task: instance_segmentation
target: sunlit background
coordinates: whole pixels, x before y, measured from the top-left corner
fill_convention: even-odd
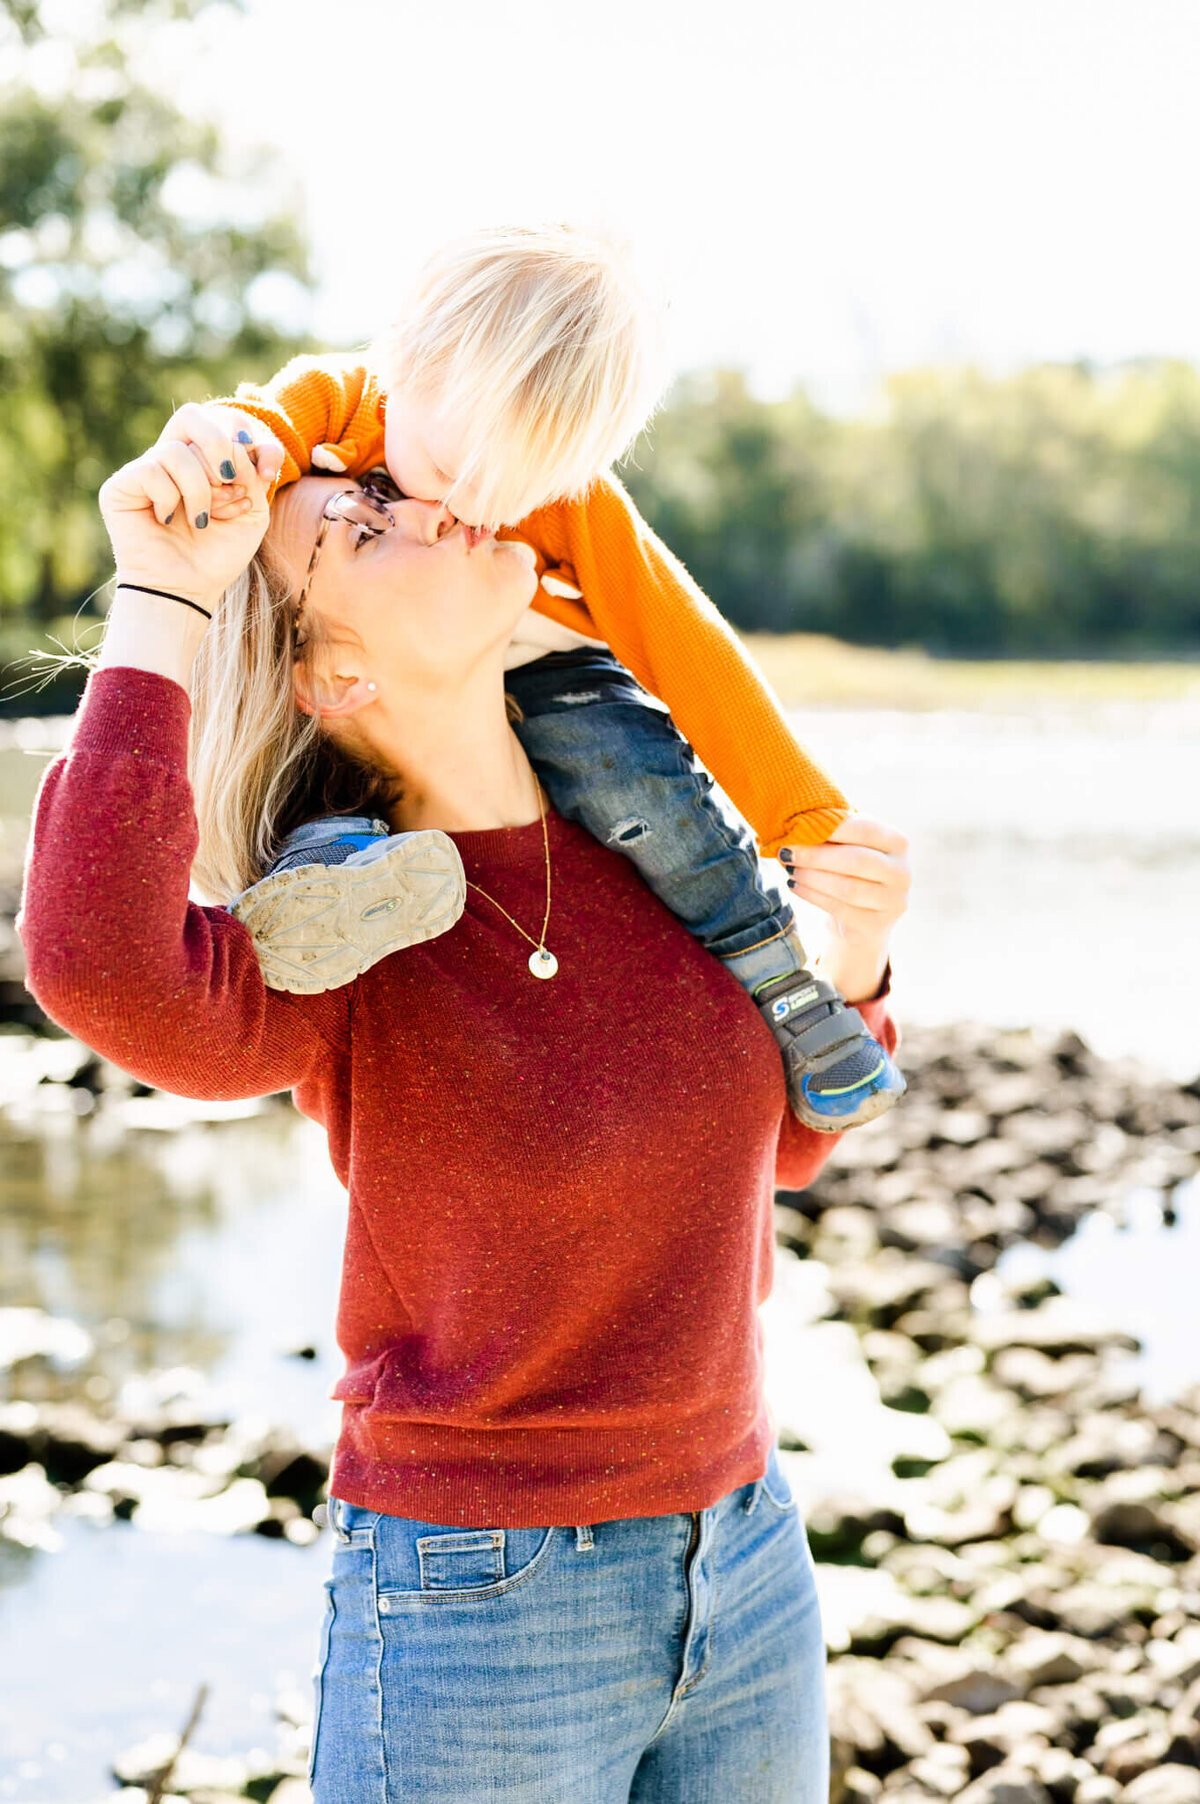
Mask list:
[[[1096,1631],[1097,1660],[1182,1674],[1200,1590],[1182,1514],[1102,1571],[1092,1467],[1155,1499],[1157,1409],[1200,1380],[1193,1297],[1197,1094],[1200,904],[1200,254],[1195,233],[1200,15],[1192,0],[845,0],[832,4],[413,4],[384,0],[3,0],[0,6],[0,1251],[0,1800],[73,1804],[105,1796],[122,1749],[183,1722],[198,1683],[213,1686],[195,1745],[216,1761],[177,1791],[301,1784],[306,1687],[327,1549],[311,1523],[312,1467],[332,1431],[333,1311],[344,1203],[315,1132],[278,1103],[212,1110],[136,1093],[47,1030],[24,992],[13,921],[32,796],[83,680],[43,654],[96,643],[110,574],[94,496],[106,473],[153,438],[173,404],[266,377],[296,350],[361,345],[388,319],[429,248],[480,222],[567,218],[620,236],[661,302],[670,389],[625,474],[639,505],[749,641],[795,722],[859,804],[909,833],[917,884],[896,948],[896,995],[918,1076],[894,1153],[847,1146],[808,1215],[787,1209],[789,1260],[770,1320],[773,1397],[813,1519],[833,1651],[886,1652],[879,1611],[954,1599],[960,1640],[994,1665],[1016,1618],[970,1615],[979,1587],[1017,1561],[1025,1589],[1049,1586],[1075,1544],[1139,1633]],[[1105,1319],[1074,1367],[1075,1417],[1053,1389],[1003,1390],[977,1327],[1013,1293],[1035,1302],[1047,1276]],[[1088,1772],[1126,1782],[1168,1760],[1200,1775],[1200,1754],[1148,1682],[1114,1711],[1148,1738],[1146,1756],[1090,1747]],[[869,1325],[845,1292],[914,1253],[951,1271],[961,1293]],[[910,1502],[925,1469],[949,1513],[1005,1475],[1022,1490],[994,1515],[994,1570]],[[937,1541],[919,1584],[869,1532],[820,1528],[820,1497],[852,1487],[885,1513],[915,1508],[900,1554]],[[916,1782],[884,1732],[866,1777],[838,1779],[844,1804]],[[1080,1437],[1087,1410],[1092,1453],[1048,1477],[1026,1446]],[[919,1795],[949,1798],[979,1774],[961,1743]],[[167,1431],[182,1419],[212,1430],[198,1464]],[[1054,1804],[1070,1804],[1087,1773],[1046,1772]],[[1161,1507],[1185,1512],[1198,1487],[1187,1478]],[[123,1434],[113,1472],[97,1450],[110,1428]],[[1045,1622],[1092,1636],[1086,1610]],[[299,1448],[292,1490],[267,1491]]]
[[[1108,363],[1149,356],[1200,358],[1200,264],[1193,232],[1196,135],[1194,93],[1200,26],[1189,0],[986,4],[986,0],[845,0],[837,6],[763,0],[736,7],[622,0],[599,9],[527,0],[508,8],[467,0],[453,8],[364,0],[345,29],[338,13],[285,0],[253,0],[243,19],[214,9],[200,31],[167,32],[145,58],[156,82],[185,108],[221,118],[227,144],[278,148],[307,225],[318,291],[296,315],[319,339],[353,344],[375,332],[427,247],[466,225],[513,218],[588,219],[626,236],[669,301],[670,355],[675,368],[744,367],[756,391],[777,396],[802,381],[819,400],[845,409],[868,403],[884,373],[930,363],[975,360],[996,371],[1043,359]]]

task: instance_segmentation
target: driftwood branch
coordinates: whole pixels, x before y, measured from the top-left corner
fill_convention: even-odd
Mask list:
[[[168,1790],[179,1759],[197,1726],[208,1698],[209,1688],[207,1683],[202,1683],[197,1692],[187,1721],[180,1735],[177,1746],[169,1761],[155,1775],[149,1794],[148,1804],[160,1804],[164,1795]]]

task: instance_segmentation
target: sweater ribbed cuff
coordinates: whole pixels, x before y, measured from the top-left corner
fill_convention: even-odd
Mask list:
[[[186,770],[188,728],[190,721],[190,699],[182,686],[166,676],[132,667],[108,666],[90,673],[75,721],[69,750],[105,757],[138,756]]]

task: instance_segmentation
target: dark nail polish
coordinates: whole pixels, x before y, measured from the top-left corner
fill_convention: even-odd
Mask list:
[[[249,445],[253,442],[251,434],[243,428],[236,435],[236,441],[243,445]]]
[[[164,525],[169,526],[172,522],[175,516],[176,510],[174,508],[165,518]]]
[[[780,851],[779,856],[781,861],[791,861],[794,856],[792,847],[783,847]]]
[[[236,474],[235,466],[230,459],[225,459],[220,466],[220,474],[223,481],[228,482],[235,480]]]
[[[195,526],[197,530],[202,530],[206,528],[209,522],[209,515],[207,511],[203,511],[195,518]]]

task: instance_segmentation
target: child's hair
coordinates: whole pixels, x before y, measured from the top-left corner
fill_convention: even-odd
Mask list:
[[[512,525],[546,502],[582,495],[600,474],[627,451],[650,417],[661,387],[661,351],[657,315],[618,246],[567,226],[486,228],[449,243],[425,264],[399,317],[373,344],[370,358],[386,391],[399,387],[435,403],[448,418],[468,424],[469,435],[455,485],[476,484],[480,525]]]
[[[299,824],[325,814],[385,815],[401,794],[398,780],[360,760],[295,703],[293,661],[309,662],[324,643],[319,614],[310,614],[302,647],[296,648],[292,627],[294,596],[269,557],[260,551],[247,571],[230,584],[201,642],[190,679],[191,715],[188,762],[199,832],[198,852],[192,867],[193,882],[208,901],[226,903],[261,877],[285,834]]]

